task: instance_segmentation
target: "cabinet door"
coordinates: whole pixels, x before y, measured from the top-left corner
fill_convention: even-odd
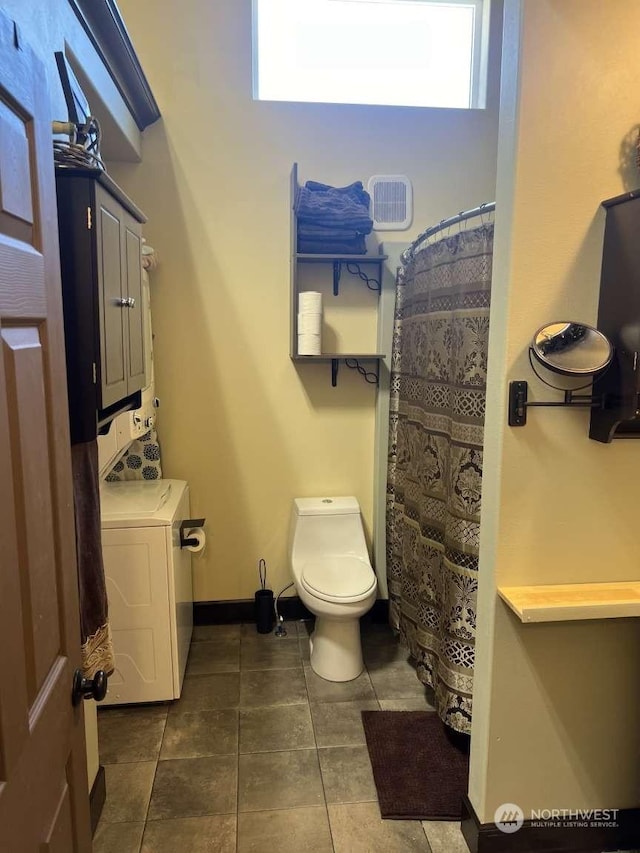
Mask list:
[[[132,217],[125,213],[123,217],[123,232],[127,294],[130,304],[126,312],[127,327],[128,359],[127,393],[131,394],[145,387],[146,383],[145,372],[142,277],[141,254],[141,240],[140,225]]]
[[[96,232],[99,317],[101,392],[100,408],[104,409],[127,396],[128,368],[126,362],[127,349],[125,345],[127,332],[126,281],[124,273],[124,255],[122,218],[124,213],[120,205],[98,185],[96,185]]]

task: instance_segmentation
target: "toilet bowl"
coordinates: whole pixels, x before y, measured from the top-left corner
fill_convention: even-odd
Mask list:
[[[355,679],[364,669],[362,654],[359,619],[372,607],[376,598],[377,580],[369,559],[358,501],[355,497],[335,497],[331,498],[297,498],[293,500],[289,536],[289,559],[294,582],[300,599],[316,617],[315,628],[311,638],[310,664],[313,670],[325,680],[340,682]]]

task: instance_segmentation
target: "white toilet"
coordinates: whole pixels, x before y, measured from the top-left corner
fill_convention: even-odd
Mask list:
[[[294,498],[289,535],[289,559],[298,595],[307,608],[316,616],[315,629],[311,639],[311,665],[313,670],[326,680],[340,682],[355,679],[363,670],[359,618],[372,607],[376,598],[377,580],[369,560],[358,501],[355,497]]]

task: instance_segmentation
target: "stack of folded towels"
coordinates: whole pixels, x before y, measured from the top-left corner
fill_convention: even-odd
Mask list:
[[[294,208],[297,219],[298,253],[338,254],[366,254],[365,235],[371,233],[373,222],[369,215],[370,197],[359,181],[345,187],[337,188],[309,180],[303,187],[298,188]]]

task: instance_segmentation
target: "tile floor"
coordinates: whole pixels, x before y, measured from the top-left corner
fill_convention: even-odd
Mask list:
[[[107,800],[94,841],[94,853],[298,853],[307,849],[317,853],[468,853],[457,823],[381,820],[360,717],[361,709],[420,710],[431,707],[411,665],[387,626],[363,626],[366,671],[355,681],[340,684],[327,682],[315,675],[309,665],[308,623],[287,623],[287,638],[256,634],[254,625],[196,627],[181,699],[173,704],[100,710],[99,717],[100,759],[106,770]]]

